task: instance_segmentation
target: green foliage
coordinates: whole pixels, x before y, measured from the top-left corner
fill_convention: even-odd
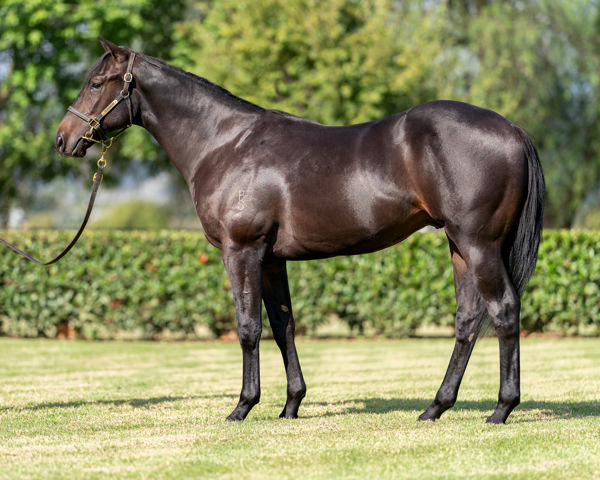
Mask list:
[[[33,177],[49,178],[78,168],[80,160],[69,160],[59,157],[54,150],[54,133],[68,105],[73,102],[83,82],[83,76],[102,51],[96,38],[100,34],[117,42],[135,46],[150,54],[168,58],[172,43],[173,23],[183,16],[187,0],[124,0],[101,2],[86,0],[75,2],[68,0],[45,1],[37,0],[4,0],[0,5],[0,67],[7,68],[6,77],[0,77],[0,193],[0,214],[5,216],[11,200],[17,196],[25,183]],[[159,156],[157,147],[150,142],[147,135],[139,131],[129,136],[125,152],[129,157],[156,160]],[[111,154],[118,151],[118,146]]]
[[[522,312],[522,324],[524,329],[531,331],[555,332],[567,335],[600,335],[600,236],[598,232],[588,231],[575,232],[565,231],[547,233],[540,247],[538,267],[525,295]]]
[[[578,209],[577,214],[574,220],[574,227],[579,229],[600,230],[600,187],[598,190],[589,194],[583,204]]]
[[[262,0],[250,3],[233,0],[220,0],[200,3],[204,16],[203,21],[185,23],[179,33],[182,41],[177,43],[175,54],[178,63],[226,87],[237,95],[264,106],[283,110],[327,124],[345,124],[371,120],[400,111],[435,97],[432,80],[435,68],[430,60],[441,53],[442,45],[435,40],[441,36],[441,29],[434,21],[433,15],[402,6],[389,0],[337,0],[326,2],[311,0]]]
[[[145,201],[133,201],[112,207],[89,226],[95,229],[142,230],[150,229],[157,230],[168,228],[171,211],[169,207]]]
[[[202,326],[218,336],[235,327],[233,301],[219,251],[209,246],[201,233],[163,232],[158,233],[127,232],[87,232],[80,244],[60,263],[44,269],[30,264],[7,250],[2,250],[0,304],[1,334],[31,337],[55,335],[57,326],[66,322],[87,338],[111,338],[124,331],[137,338],[158,338],[168,333],[193,337]],[[455,305],[452,272],[446,238],[440,233],[415,234],[398,246],[368,255],[336,258],[310,262],[289,262],[288,270],[298,332],[310,334],[334,316],[345,322],[358,334],[363,330],[390,337],[408,336],[423,325],[448,326],[453,324]],[[541,246],[537,271],[524,295],[521,315],[523,330],[575,335],[600,335],[600,240],[598,232],[549,231],[545,233]],[[28,252],[56,252],[69,240],[70,232],[38,232],[9,236]]]
[[[4,285],[2,290],[7,299],[1,308],[5,334],[28,336],[54,336],[57,325],[67,322],[85,336],[92,338],[107,338],[124,329],[139,337],[152,338],[166,330],[192,335],[197,325],[206,325],[218,333],[220,323],[226,323],[228,329],[234,322],[231,301],[226,291],[228,282],[220,262],[220,254],[214,249],[210,249],[199,234],[95,232],[86,234],[85,240],[69,256],[65,263],[54,265],[46,269],[36,268],[6,256],[9,266],[2,274]],[[18,240],[25,250],[41,251],[44,244],[56,245],[56,250],[69,239],[70,232],[58,233],[52,232],[47,234],[20,235]],[[206,266],[199,261],[199,256],[205,250],[208,258]]]
[[[357,334],[367,329],[382,335],[400,337],[413,334],[417,328],[425,324],[440,325],[452,325],[454,316],[455,304],[453,285],[452,268],[445,236],[437,234],[416,234],[397,246],[367,255],[335,258],[311,262],[289,263],[290,286],[298,324],[306,332],[312,332],[333,314],[349,324]]]

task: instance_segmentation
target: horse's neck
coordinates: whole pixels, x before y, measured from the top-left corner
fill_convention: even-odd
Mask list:
[[[165,151],[170,159],[188,182],[196,175],[204,160],[210,157],[210,153],[246,130],[261,109],[234,97],[219,87],[192,75],[166,65],[160,69],[149,67],[139,82],[142,97],[140,109],[141,125],[149,131]]]

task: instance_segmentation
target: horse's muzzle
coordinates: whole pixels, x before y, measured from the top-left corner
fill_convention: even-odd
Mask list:
[[[91,143],[82,137],[78,140],[72,148],[69,148],[68,142],[65,138],[63,132],[59,129],[55,137],[55,146],[59,154],[65,157],[82,157],[86,155],[87,150]]]

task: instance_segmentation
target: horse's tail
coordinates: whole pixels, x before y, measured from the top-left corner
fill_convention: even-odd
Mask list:
[[[523,151],[527,161],[528,171],[528,186],[523,206],[517,222],[504,246],[505,261],[507,261],[508,271],[520,298],[529,280],[534,273],[541,237],[543,218],[545,191],[545,183],[542,168],[537,151],[532,139],[524,129],[514,126],[522,141]]]
[[[521,140],[524,154],[527,160],[528,182],[526,196],[519,215],[509,235],[505,241],[502,248],[503,258],[514,287],[520,297],[534,272],[536,264],[542,229],[545,191],[545,183],[542,168],[536,148],[529,134],[523,129],[515,125],[516,130]],[[477,302],[477,313],[479,328],[479,335],[485,335],[490,327],[490,319],[483,299],[480,295]]]

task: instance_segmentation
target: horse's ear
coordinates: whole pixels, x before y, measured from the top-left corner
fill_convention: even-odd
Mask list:
[[[118,60],[123,58],[127,54],[122,47],[120,47],[99,35],[98,39],[101,45],[102,45],[106,52],[111,53],[112,57]]]

